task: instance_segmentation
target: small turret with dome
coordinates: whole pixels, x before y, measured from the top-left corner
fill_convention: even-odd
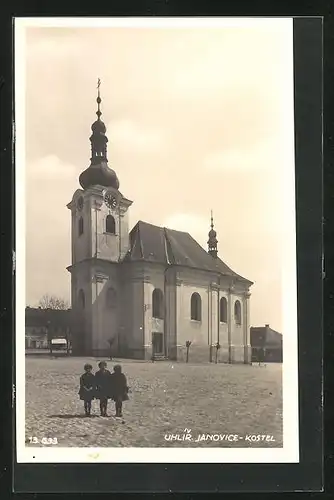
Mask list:
[[[82,172],[79,178],[80,184],[84,190],[95,185],[100,185],[104,187],[112,187],[119,190],[119,181],[114,170],[113,170],[108,167],[107,148],[108,139],[106,135],[106,127],[101,118],[102,113],[100,109],[101,100],[100,93],[100,79],[98,79],[98,93],[97,100],[98,108],[96,113],[98,118],[91,126],[92,134],[90,138],[91,146],[91,164],[86,170]]]
[[[218,254],[217,243],[218,245],[217,235],[216,231],[214,229],[213,218],[213,214],[211,210],[211,229],[208,234],[209,238],[207,244],[208,242],[208,252],[213,258],[217,258]]]

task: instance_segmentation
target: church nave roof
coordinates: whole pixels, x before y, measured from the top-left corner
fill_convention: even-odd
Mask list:
[[[124,260],[127,261],[140,261],[153,262],[168,265],[168,264],[189,267],[206,271],[217,272],[223,275],[234,277],[251,285],[251,281],[244,278],[236,273],[231,269],[219,258],[214,258],[209,254],[202,247],[189,233],[156,226],[147,222],[139,221],[130,232],[130,249]]]

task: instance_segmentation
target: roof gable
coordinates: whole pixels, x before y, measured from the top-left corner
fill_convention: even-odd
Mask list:
[[[262,341],[268,346],[273,346],[282,345],[283,339],[283,335],[280,333],[272,329],[268,326],[264,326],[262,327],[251,327],[250,332],[251,342],[256,343],[254,342]]]
[[[216,259],[209,255],[189,233],[161,227],[141,221],[139,221],[134,227],[130,233],[130,249],[124,260],[127,261],[142,261],[159,263],[160,264],[182,266],[214,272],[233,277],[241,281],[248,282],[250,287],[252,282],[242,277],[229,268],[220,258]]]

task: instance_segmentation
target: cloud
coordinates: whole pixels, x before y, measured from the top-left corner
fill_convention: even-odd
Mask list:
[[[236,87],[239,93],[247,92],[252,87],[258,87],[259,75],[261,75],[262,84],[261,89],[262,95],[271,94],[276,79],[281,79],[281,66],[286,56],[286,46],[280,42],[286,33],[286,26],[282,24],[279,28],[268,33],[268,26],[243,28],[208,30],[204,29],[183,31],[175,34],[175,38],[167,45],[163,47],[165,57],[160,58],[164,64],[163,68],[159,67],[160,73],[164,77],[160,80],[165,83],[168,94],[182,97],[186,99],[201,99],[220,98],[225,95],[229,95]],[[275,65],[270,64],[275,52]],[[169,57],[170,53],[175,54],[172,62]],[[215,44],[211,43],[214,36]]]
[[[71,164],[62,161],[55,155],[49,155],[36,161],[27,163],[26,206],[26,272],[27,296],[29,304],[36,304],[44,293],[56,294],[69,300],[70,277],[66,270],[66,266],[70,264],[70,251],[71,247],[70,234],[71,215],[66,205],[71,199],[77,182],[77,175],[76,168]]]
[[[151,151],[156,151],[165,145],[166,138],[160,130],[156,129],[152,129],[139,124],[131,120],[123,119],[116,122],[111,122],[108,128],[108,133],[114,145],[117,146],[129,148],[134,148],[140,151],[150,152]]]
[[[75,166],[69,163],[64,162],[60,160],[58,156],[54,154],[51,154],[46,156],[35,161],[29,162],[27,165],[27,177],[29,181],[42,178],[46,182],[57,181],[61,181],[62,183],[67,180],[71,181],[77,174],[77,170]]]
[[[241,143],[239,148],[214,151],[206,156],[203,161],[203,166],[206,170],[214,172],[230,171],[238,172],[262,170],[264,169],[268,170],[270,166],[271,172],[276,164],[276,159],[272,152],[276,149],[275,141],[268,141],[260,141],[247,148],[245,148]]]
[[[187,232],[204,248],[206,247],[207,234],[210,228],[210,220],[202,216],[194,214],[186,213],[174,213],[165,219],[162,226],[172,229]]]
[[[71,29],[39,28],[28,28],[26,33],[29,50],[27,53],[28,61],[32,58],[41,62],[45,62],[45,58],[51,57],[55,61],[60,60],[65,57],[76,55],[81,50],[85,50],[88,45],[85,40],[80,40],[79,31]],[[43,43],[40,42],[40,37],[43,37]]]
[[[249,156],[246,154],[238,150],[231,150],[229,151],[221,151],[212,153],[204,159],[204,168],[208,170],[214,171],[227,170],[240,170],[249,169],[252,164],[249,160]]]
[[[50,233],[53,239],[55,228],[50,225],[50,219],[62,234],[64,230],[63,225],[66,227],[67,223],[70,219],[66,205],[72,199],[73,193],[78,186],[78,177],[79,173],[74,165],[62,161],[55,155],[49,155],[38,160],[29,162],[27,165],[26,177],[27,181],[26,192],[27,224],[27,229],[38,226],[43,227],[43,234]],[[29,240],[30,244],[34,244],[33,240]]]

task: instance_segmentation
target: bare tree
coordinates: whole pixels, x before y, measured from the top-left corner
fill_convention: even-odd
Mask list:
[[[192,343],[192,341],[188,341],[190,340],[186,341],[186,363],[188,363],[189,355],[189,350]]]
[[[64,310],[66,310],[69,308],[69,304],[65,299],[58,297],[54,295],[44,294],[40,300],[38,306],[42,309]]]
[[[50,348],[50,353],[52,356],[53,352],[52,339],[57,331],[60,329],[65,332],[66,344],[66,349],[68,355],[70,353],[71,343],[71,334],[68,325],[64,323],[64,319],[60,319],[57,314],[57,318],[52,312],[51,316],[48,312],[48,319],[46,325],[47,335]],[[69,309],[69,303],[64,299],[55,295],[45,294],[41,298],[38,305],[42,309],[46,311],[65,311]]]

